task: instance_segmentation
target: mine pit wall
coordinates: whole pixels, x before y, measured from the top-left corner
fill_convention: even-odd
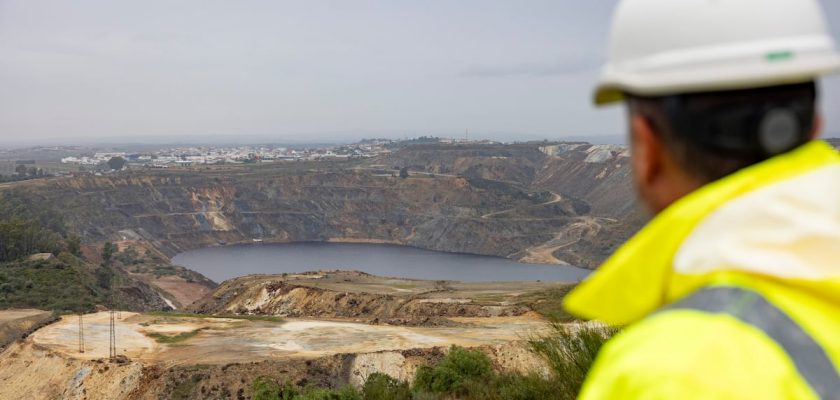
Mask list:
[[[435,348],[338,355],[313,359],[300,359],[261,361],[251,363],[218,365],[146,365],[132,360],[79,360],[40,348],[29,342],[14,343],[0,355],[0,398],[17,398],[22,397],[60,399],[114,399],[207,398],[224,397],[237,398],[253,396],[251,384],[258,376],[266,376],[282,383],[287,382],[301,386],[311,385],[336,388],[349,384],[360,387],[369,375],[376,372],[411,381],[420,365],[434,363],[445,355],[447,348]],[[510,343],[503,345],[480,347],[491,359],[498,371],[548,374],[545,362],[526,350],[522,343]]]
[[[100,244],[105,241],[144,241],[168,259],[181,252],[204,247],[243,243],[338,242],[390,243],[440,251],[478,254],[529,260],[529,250],[552,242],[571,226],[582,223],[603,224],[593,237],[559,249],[535,262],[565,263],[594,269],[645,222],[645,215],[638,209],[631,184],[629,162],[624,148],[577,143],[554,145],[411,146],[369,162],[300,164],[184,170],[138,170],[105,175],[42,179],[17,183],[1,190],[21,192],[34,207],[54,209],[64,215],[69,230],[82,236],[87,244]],[[372,162],[387,170],[402,165],[428,174],[416,174],[406,179],[382,175],[372,169]],[[560,202],[541,206],[550,192],[563,196]]]
[[[200,171],[155,171],[129,172],[97,177],[60,178],[18,185],[15,190],[29,192],[33,205],[41,207],[60,205],[69,227],[89,242],[144,240],[169,257],[186,250],[225,244],[263,242],[379,241],[441,251],[469,253],[507,257],[552,239],[555,233],[577,220],[586,207],[564,202],[551,205],[550,219],[536,206],[545,200],[517,184],[449,176],[404,179],[378,176],[356,171],[327,172],[247,171],[238,174]],[[487,214],[519,208],[528,212],[515,218],[481,218]]]

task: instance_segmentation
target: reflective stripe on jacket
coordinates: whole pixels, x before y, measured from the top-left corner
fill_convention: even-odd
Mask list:
[[[824,142],[814,141],[790,152],[742,170],[691,193],[664,210],[566,298],[565,306],[572,314],[628,327],[602,349],[580,395],[582,399],[687,399],[714,398],[801,399],[840,398],[840,393],[823,393],[801,363],[801,354],[788,354],[799,347],[789,347],[765,327],[728,312],[717,312],[678,305],[698,294],[720,287],[738,288],[754,293],[771,308],[790,320],[825,357],[828,364],[819,368],[830,378],[837,378],[840,361],[840,155]]]

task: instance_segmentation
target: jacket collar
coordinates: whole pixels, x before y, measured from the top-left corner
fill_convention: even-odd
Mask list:
[[[792,151],[744,169],[705,186],[683,197],[658,215],[646,226],[620,248],[594,273],[565,298],[564,306],[571,314],[587,319],[595,319],[614,325],[629,324],[711,282],[717,275],[738,269],[739,265],[720,265],[716,268],[696,269],[697,262],[702,263],[702,256],[686,260],[680,249],[703,222],[727,204],[756,191],[789,181],[825,168],[840,167],[840,155],[824,141],[812,141]],[[679,271],[673,267],[679,252],[679,260]],[[755,271],[744,271],[744,273],[762,275]],[[831,180],[826,185],[837,184]],[[820,192],[809,194],[819,196]]]

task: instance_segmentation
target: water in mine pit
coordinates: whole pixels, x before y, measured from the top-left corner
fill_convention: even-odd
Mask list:
[[[589,274],[589,270],[566,265],[526,264],[503,258],[459,253],[448,253],[401,246],[375,244],[323,243],[292,243],[286,244],[241,245],[205,248],[182,253],[173,258],[174,263],[198,272],[217,282],[244,275],[294,273],[317,270],[356,270],[379,276],[434,280],[452,280],[468,282],[540,281],[580,281]]]

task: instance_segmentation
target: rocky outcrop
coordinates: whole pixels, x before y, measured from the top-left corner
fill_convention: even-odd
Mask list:
[[[247,276],[226,281],[211,294],[191,305],[188,310],[203,314],[268,315],[288,317],[333,318],[360,320],[376,324],[434,326],[455,324],[446,317],[481,317],[520,316],[532,310],[527,305],[514,303],[499,293],[498,284],[473,284],[457,283],[460,287],[453,288],[448,282],[438,282],[381,278],[357,272],[330,271],[287,276]],[[472,295],[483,290],[492,294],[500,300],[479,302],[462,296],[468,289]],[[530,284],[553,289],[557,284]],[[413,287],[408,289],[386,291],[382,288],[398,288]],[[377,280],[383,282],[383,286],[374,290]],[[339,282],[335,286],[328,282]]]

